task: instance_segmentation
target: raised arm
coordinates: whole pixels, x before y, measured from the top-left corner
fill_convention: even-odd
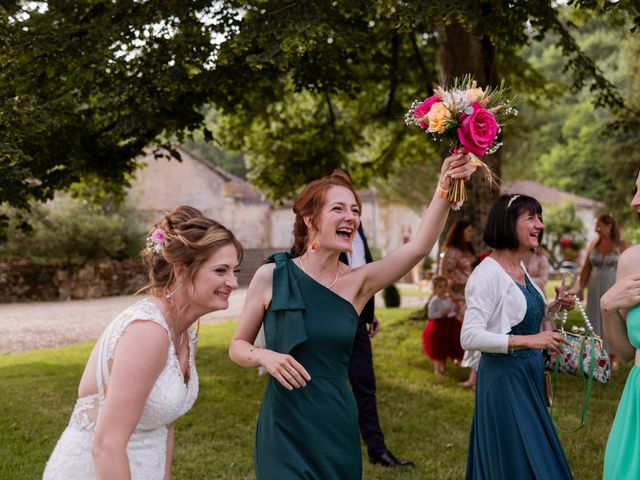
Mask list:
[[[415,235],[410,241],[380,260],[362,266],[364,281],[359,296],[366,299],[403,276],[431,251],[445,224],[450,208],[450,201],[446,198],[442,198],[435,192],[431,201],[424,213],[419,227]],[[439,185],[445,190],[449,189],[451,182],[451,178],[469,178],[474,169],[469,162],[467,157],[461,154],[457,154],[446,158],[442,166],[439,181]]]
[[[254,276],[247,291],[246,300],[229,348],[229,356],[233,362],[244,367],[256,367],[261,366],[287,389],[304,387],[311,378],[305,368],[290,355],[255,346],[254,342],[262,324],[266,309],[270,303],[272,294],[274,264],[268,264],[260,267]]]
[[[626,325],[626,314],[628,309],[640,303],[640,244],[625,250],[619,257],[616,282],[602,297],[600,303],[603,320],[604,335],[618,355],[625,361],[631,361],[635,356],[635,348],[629,341]]]

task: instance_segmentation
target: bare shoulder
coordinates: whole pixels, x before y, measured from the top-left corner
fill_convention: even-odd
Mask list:
[[[640,272],[640,244],[638,245],[631,246],[623,251],[619,258],[618,265],[621,273],[625,275]]]
[[[271,285],[273,280],[273,272],[275,268],[275,263],[268,263],[259,267],[256,271],[252,279],[251,283],[257,286],[262,286]]]

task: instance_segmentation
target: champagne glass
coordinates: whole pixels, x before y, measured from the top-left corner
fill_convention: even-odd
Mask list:
[[[559,289],[557,293],[556,300],[566,292],[570,291],[574,288],[578,279],[578,274],[574,271],[571,271],[563,273]],[[560,319],[560,313],[562,310],[562,305],[558,302],[554,307],[553,313],[556,319]]]

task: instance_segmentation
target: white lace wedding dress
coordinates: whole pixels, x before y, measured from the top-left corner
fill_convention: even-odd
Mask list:
[[[118,340],[127,327],[135,320],[153,321],[169,331],[168,326],[162,314],[151,300],[143,299],[130,307],[115,318],[100,337],[97,364],[98,393],[86,396],[78,399],[67,427],[58,442],[45,468],[42,480],[88,480],[96,477],[91,450],[96,421],[103,403],[109,380],[108,362],[112,360]],[[168,425],[184,414],[193,406],[198,394],[198,380],[194,359],[196,335],[192,326],[188,331],[189,347],[188,383],[185,384],[174,347],[169,336],[168,355],[166,364],[156,381],[147,399],[140,419],[126,446],[133,480],[162,480],[164,476]]]

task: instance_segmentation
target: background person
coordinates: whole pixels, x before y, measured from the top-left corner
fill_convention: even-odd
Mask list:
[[[462,360],[464,352],[460,345],[461,320],[456,317],[456,308],[449,294],[447,280],[441,276],[437,276],[432,279],[433,294],[427,304],[428,321],[426,322],[422,337],[423,350],[425,354],[434,364],[434,374],[439,375],[446,375],[446,359]]]
[[[352,269],[338,260],[340,253],[350,251],[359,225],[360,202],[352,185],[341,177],[329,176],[310,182],[295,199],[294,249],[303,254],[295,259],[284,253],[274,255],[269,263],[259,268],[249,286],[247,298],[229,349],[230,359],[244,367],[264,366],[270,376],[260,410],[256,432],[255,463],[257,480],[301,478],[338,479],[358,479],[362,473],[357,406],[347,380],[351,352],[362,309],[374,294],[404,275],[430,251],[442,229],[450,208],[446,195],[452,178],[469,178],[473,169],[465,156],[454,155],[444,160],[436,193],[424,214],[418,231],[411,240],[384,258]],[[263,322],[267,348],[257,348],[252,344]]]
[[[451,297],[456,306],[456,314],[458,318],[463,319],[466,308],[464,290],[468,279],[473,269],[476,259],[473,243],[473,226],[467,220],[459,220],[451,225],[442,246],[440,265],[440,271],[442,276],[448,280]],[[471,369],[467,380],[458,384],[464,388],[475,388],[477,375],[477,369],[481,353],[473,351],[466,351],[460,366]]]
[[[620,238],[620,229],[614,218],[609,214],[603,214],[597,218],[595,226],[597,238],[589,244],[586,250],[584,263],[580,273],[579,282],[579,298],[583,298],[583,291],[586,286],[588,290],[587,297],[586,312],[596,334],[603,337],[605,348],[611,357],[611,366],[613,370],[617,370],[617,362],[616,353],[609,342],[603,335],[603,327],[600,306],[601,297],[615,282],[617,265],[620,254],[628,247],[627,243]]]
[[[143,255],[151,283],[146,287],[152,296],[140,300],[116,317],[108,326],[93,349],[79,384],[77,401],[69,423],[57,444],[45,468],[43,480],[137,479],[160,480],[170,478],[173,447],[173,422],[192,407],[198,394],[198,377],[195,366],[196,331],[192,325],[198,318],[207,313],[228,308],[230,295],[238,286],[236,275],[242,256],[242,248],[231,232],[193,207],[181,206],[166,214],[150,234]]]
[[[375,315],[375,309],[374,296],[365,305],[360,314],[349,365],[349,379],[358,409],[358,419],[361,436],[367,447],[368,456],[371,463],[394,468],[415,466],[412,462],[400,460],[387,448],[383,432],[379,420],[376,401],[376,385],[372,354],[371,338],[375,336],[380,325]],[[372,262],[373,260],[361,222],[352,242],[352,250],[348,253],[342,252],[339,259],[353,268]],[[334,170],[329,174],[342,177],[352,184],[352,178],[346,170],[340,168]]]

